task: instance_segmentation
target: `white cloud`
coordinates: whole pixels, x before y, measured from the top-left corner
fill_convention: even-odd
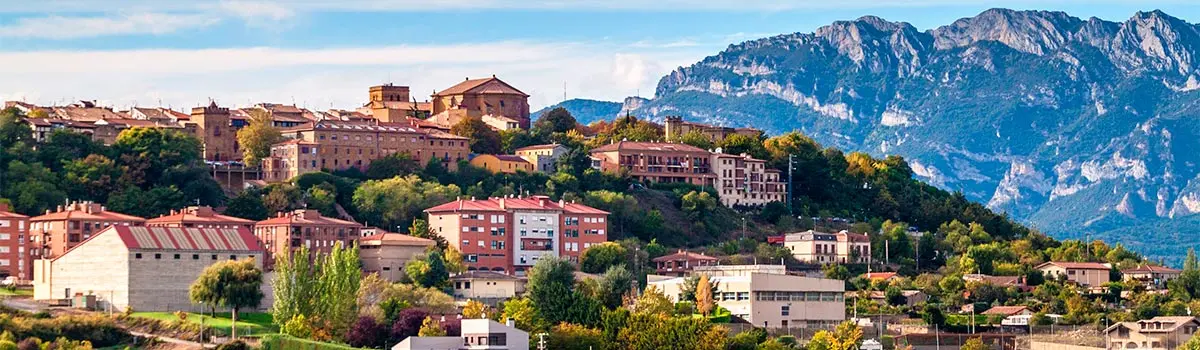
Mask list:
[[[21,99],[40,104],[53,104],[80,99],[108,100],[121,109],[133,105],[162,105],[184,110],[213,98],[223,104],[240,105],[265,101],[287,103],[295,102],[313,108],[355,108],[365,101],[366,87],[386,82],[411,86],[415,98],[426,98],[432,90],[447,88],[467,77],[479,77],[495,74],[530,94],[534,109],[562,100],[565,83],[568,97],[616,100],[640,92],[644,95],[653,90],[658,78],[677,66],[696,62],[712,48],[693,48],[632,50],[626,47],[601,43],[542,43],[509,41],[477,44],[314,49],[244,48],[218,49],[190,49],[0,52],[0,77],[0,98]]]
[[[89,17],[52,15],[43,17],[34,17],[20,18],[10,25],[0,26],[0,37],[11,37],[53,39],[66,39],[112,35],[145,34],[159,35],[192,28],[204,27],[217,23],[219,19],[204,15],[142,12],[127,14],[119,14],[103,17]]]

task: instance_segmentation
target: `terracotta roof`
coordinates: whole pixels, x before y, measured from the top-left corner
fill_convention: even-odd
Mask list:
[[[1127,269],[1120,271],[1124,274],[1135,273],[1181,273],[1181,270],[1174,269],[1166,267],[1151,265],[1141,265],[1134,268]]]
[[[0,218],[19,219],[26,219],[30,217],[23,215],[14,212],[8,211],[12,209],[6,204],[0,202]]]
[[[289,139],[285,141],[279,142],[271,146],[294,145],[319,145],[318,143],[312,142],[303,139],[297,138]]]
[[[222,251],[259,252],[263,250],[256,237],[246,228],[233,229],[158,227],[130,226],[111,226],[90,237],[54,260],[60,259],[99,236],[116,234],[127,248],[131,250]]]
[[[468,79],[442,91],[435,93],[434,96],[457,95],[469,92],[487,94],[520,94],[526,96],[526,94],[497,78],[493,76],[489,78],[477,79]],[[493,81],[499,82],[499,86],[494,87],[479,91],[472,91]]]
[[[595,148],[591,151],[592,153],[618,151],[656,151],[679,152],[691,152],[708,154],[709,152],[694,146],[679,143],[644,142],[624,141],[620,141]]]
[[[1150,319],[1133,322],[1123,322],[1112,325],[1105,329],[1104,332],[1108,333],[1116,327],[1121,326],[1125,327],[1133,331],[1147,333],[1169,333],[1175,331],[1180,327],[1189,323],[1200,323],[1195,317],[1189,316],[1159,316]],[[1153,324],[1160,323],[1167,327],[1156,328],[1142,326],[1145,325]]]
[[[874,272],[870,273],[867,273],[862,276],[870,280],[885,280],[897,277],[897,273],[893,272]]]
[[[698,253],[695,253],[687,251],[680,251],[675,253],[667,255],[652,259],[652,261],[657,262],[661,262],[683,260],[698,260],[715,261],[719,260],[718,258]]]
[[[1000,286],[1019,285],[1021,284],[1021,276],[995,276],[979,274],[967,274],[963,276],[965,280],[975,280]]]
[[[1111,270],[1110,266],[1106,264],[1091,262],[1045,262],[1035,267],[1037,270],[1047,266],[1053,265],[1068,269],[1078,269],[1101,270]]]
[[[299,209],[289,212],[283,213],[279,213],[277,217],[271,218],[257,222],[256,225],[289,225],[293,224],[302,225],[331,225],[354,226],[356,227],[363,226],[358,223],[339,219],[322,216],[316,210],[308,209]]]
[[[482,156],[490,156],[502,161],[509,162],[525,163],[528,164],[528,161],[521,157],[514,155],[509,155],[500,154],[496,155],[479,155]]]
[[[432,240],[403,234],[385,232],[366,237],[359,239],[360,245],[394,245],[417,246],[421,246],[425,247],[434,245],[436,242]]]
[[[995,306],[980,314],[989,315],[1001,315],[1010,316],[1015,315],[1019,313],[1028,309],[1028,307],[1024,306]]]
[[[445,132],[437,130],[428,130],[427,133],[430,137],[438,139],[464,140],[469,140],[469,138],[467,137],[460,136]]]
[[[116,221],[143,223],[147,220],[140,217],[105,210],[97,204],[92,203],[72,203],[60,211],[50,213],[30,218],[31,222],[51,221],[66,220],[70,219],[79,220],[93,220]],[[91,210],[87,210],[90,205]]]
[[[197,223],[201,224],[212,223],[246,225],[253,225],[255,221],[220,214],[216,213],[211,207],[187,207],[170,215],[166,215],[151,219],[146,221],[146,225],[174,223]]]
[[[78,121],[94,121],[102,119],[119,119],[124,117],[110,109],[101,107],[81,107],[70,106],[66,107],[54,107],[53,110],[60,118]]]
[[[503,273],[480,270],[474,270],[458,274],[450,277],[451,280],[481,279],[506,280],[520,280],[520,278]]]
[[[838,241],[863,242],[870,242],[870,239],[868,235],[848,232],[843,230],[837,234],[836,233]]]
[[[568,203],[564,201],[553,201],[544,196],[476,199],[461,199],[425,209],[426,213],[473,211],[506,211],[510,209],[537,210],[561,210],[568,213],[577,214],[585,214],[608,215],[608,212],[577,203]]]
[[[515,152],[546,149],[553,149],[562,145],[555,143],[549,144],[533,145],[519,148],[514,151]]]

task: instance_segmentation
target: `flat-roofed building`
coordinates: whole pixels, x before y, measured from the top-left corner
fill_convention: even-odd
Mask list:
[[[478,270],[480,271],[470,271],[451,276],[450,281],[453,287],[453,294],[454,298],[497,302],[521,295],[525,290],[526,280],[523,278],[496,272]]]
[[[90,237],[94,234],[110,226],[142,226],[147,222],[144,218],[113,212],[98,203],[88,202],[74,202],[69,204],[57,206],[54,211],[47,210],[44,215],[37,216],[29,219],[30,227],[30,254],[33,259],[41,259],[57,257]]]
[[[145,225],[152,227],[218,228],[244,228],[248,230],[252,230],[254,226],[255,222],[251,220],[219,214],[212,207],[206,206],[191,206],[176,210],[172,210],[170,214],[147,220]]]
[[[29,217],[17,213],[11,212],[7,203],[0,203],[0,278],[14,276],[24,281],[32,277],[31,261],[27,251],[27,238]]]
[[[252,258],[257,266],[261,267],[262,248],[248,229],[110,226],[59,256],[49,259],[39,259],[34,262],[34,300],[70,299],[78,295],[94,295],[98,302],[97,308],[121,312],[127,306],[137,311],[166,311],[189,310],[192,306],[189,297],[189,287],[205,268],[219,261]]]
[[[845,320],[845,305],[844,301],[845,283],[840,280],[805,277],[770,273],[752,272],[746,275],[709,277],[710,282],[718,286],[714,299],[716,304],[731,311],[732,315],[743,319],[757,327],[772,328],[830,328]],[[677,277],[647,282],[649,286],[654,286],[674,302],[681,301],[686,277]]]
[[[381,278],[394,282],[401,281],[406,273],[404,269],[405,265],[415,257],[426,252],[428,248],[436,245],[435,241],[428,239],[396,233],[383,232],[358,239],[359,253],[363,271],[367,273],[378,273]]]
[[[784,236],[783,244],[793,255],[798,261],[823,264],[828,263],[867,263],[871,253],[871,245],[870,238],[864,234],[851,233],[845,230],[835,233],[827,233],[811,230],[788,234]]]

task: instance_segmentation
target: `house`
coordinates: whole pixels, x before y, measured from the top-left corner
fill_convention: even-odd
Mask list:
[[[651,259],[656,265],[656,274],[663,275],[684,276],[691,272],[694,267],[716,265],[720,259],[700,253],[695,253],[682,250],[677,251],[679,252]]]
[[[260,221],[255,224],[253,233],[263,244],[263,248],[266,252],[262,263],[268,270],[273,267],[275,257],[281,254],[286,254],[306,246],[311,253],[329,253],[336,242],[342,242],[347,248],[361,237],[359,232],[364,226],[355,222],[322,216],[319,211],[310,209],[299,209],[288,212],[277,213],[275,217]]]
[[[509,174],[520,172],[530,173],[534,172],[534,165],[521,157],[513,155],[496,155],[484,154],[473,157],[469,162],[472,166],[484,169],[494,174],[504,173]]]
[[[871,255],[871,245],[870,238],[864,234],[851,233],[845,230],[835,233],[825,233],[812,230],[788,234],[783,236],[783,246],[788,249],[798,261],[821,264],[832,263],[848,263],[855,264],[868,262]]]
[[[255,221],[219,214],[212,208],[208,206],[191,206],[178,210],[172,210],[170,214],[147,220],[144,225],[154,227],[184,227],[207,228],[244,228],[252,231]]]
[[[1046,262],[1034,267],[1045,275],[1047,279],[1056,279],[1061,278],[1079,285],[1087,287],[1100,286],[1110,281],[1110,277],[1111,265],[1106,263],[1082,262]]]
[[[29,231],[30,243],[29,252],[32,259],[43,259],[57,257],[86,239],[90,238],[93,234],[111,226],[143,226],[146,220],[143,218],[110,211],[105,207],[97,203],[89,202],[73,202],[66,205],[58,205],[54,211],[47,210],[45,214],[28,219],[31,227]]]
[[[520,295],[525,291],[525,279],[502,273],[478,270],[465,272],[450,277],[450,281],[453,287],[453,296],[458,299],[500,301]]]
[[[894,279],[898,278],[897,272],[868,272],[861,276],[871,281],[881,280],[886,281],[890,281]]]
[[[93,295],[96,299],[98,308],[119,311],[128,307],[138,311],[173,311],[190,309],[189,287],[206,267],[220,261],[251,258],[261,268],[263,249],[250,231],[243,228],[205,228],[139,227],[116,225],[104,229],[59,256],[34,261],[34,300],[70,299],[79,295]]]
[[[1008,317],[1011,316],[1027,315],[1031,315],[1034,313],[1026,306],[995,306],[981,313],[983,315],[995,315]]]
[[[413,336],[407,338],[390,349],[394,350],[529,350],[529,333],[516,328],[511,318],[504,324],[486,319],[462,319],[461,324],[461,335],[457,337],[427,337]]]
[[[1195,317],[1185,316],[1175,316],[1171,317],[1155,317],[1151,319],[1132,322],[1122,322],[1114,324],[1105,329],[1104,332],[1108,350],[1123,350],[1127,349],[1152,350],[1178,349],[1192,337],[1200,327],[1200,322]]]
[[[745,320],[755,326],[767,328],[825,328],[833,326],[845,320],[844,281],[839,280],[794,276],[782,274],[752,272],[741,276],[724,276],[710,277],[710,281],[716,285],[714,299],[716,304],[731,311],[732,315]],[[684,287],[687,277],[663,278],[648,279],[648,286],[654,286],[674,302],[681,301]]]
[[[514,154],[524,159],[534,165],[535,172],[552,173],[557,172],[557,162],[560,157],[567,153],[568,147],[555,143],[553,144],[534,145],[515,149]]]
[[[904,305],[911,308],[924,303],[928,300],[928,295],[921,291],[917,290],[902,290],[901,293],[905,299],[905,303]],[[873,301],[883,304],[889,304],[885,291],[872,291],[868,294],[868,298]],[[849,293],[856,293],[854,292],[846,292]]]
[[[430,228],[463,254],[469,270],[487,270],[522,275],[543,257],[562,257],[577,264],[583,251],[594,245],[607,242],[607,212],[574,202],[554,201],[545,196],[525,197],[503,197],[483,199],[460,199],[426,209]]]
[[[415,257],[426,252],[428,248],[437,245],[434,240],[396,233],[382,232],[359,239],[359,256],[364,273],[377,273],[381,278],[393,282],[398,282],[403,279],[406,273],[404,269],[405,265]]]
[[[1166,267],[1142,264],[1134,268],[1126,269],[1121,271],[1123,280],[1140,282],[1149,289],[1162,289],[1166,288],[1167,282],[1179,277],[1183,271]]]
[[[11,211],[7,203],[0,202],[0,279],[12,276],[24,281],[32,278],[31,262],[27,250],[28,240],[26,239],[28,231],[29,217]]]

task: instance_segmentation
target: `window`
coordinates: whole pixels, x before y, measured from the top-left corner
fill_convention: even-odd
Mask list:
[[[217,256],[218,255],[215,254],[211,255],[211,260],[217,260]]]
[[[790,316],[790,305],[782,305],[781,308],[781,316]]]
[[[193,260],[199,260],[199,254],[193,254]]]
[[[181,257],[181,255],[179,254],[174,254],[173,257],[175,260],[179,260]]]
[[[161,254],[157,253],[153,255],[156,260],[161,259]]]
[[[235,260],[237,259],[236,255],[230,255],[230,260]]]
[[[135,259],[142,259],[142,254],[140,253],[135,253]]]

